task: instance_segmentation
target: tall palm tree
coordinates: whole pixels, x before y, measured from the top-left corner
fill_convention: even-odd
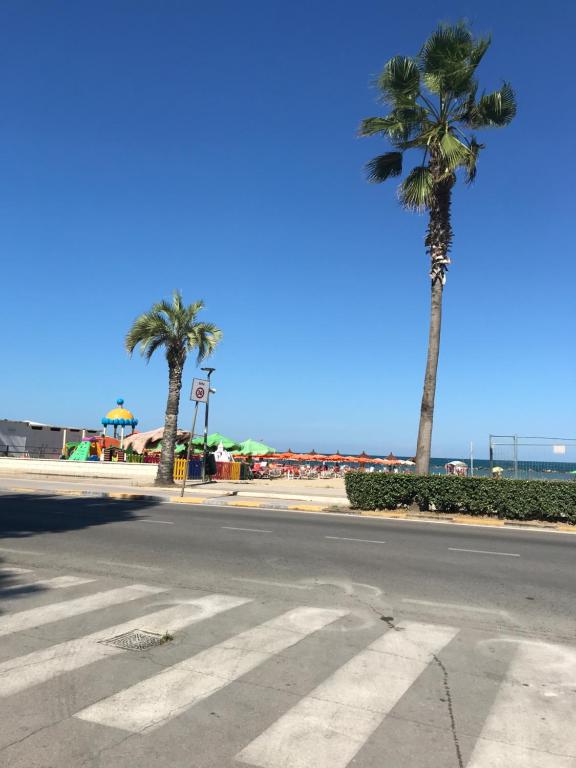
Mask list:
[[[212,323],[196,321],[197,315],[204,307],[204,303],[199,301],[187,306],[183,302],[181,292],[174,291],[171,303],[164,300],[154,304],[150,310],[137,317],[128,332],[124,343],[130,356],[138,345],[143,356],[149,361],[156,350],[163,348],[168,362],[169,382],[161,455],[155,484],[163,486],[173,485],[174,456],[183,368],[188,354],[197,350],[196,362],[198,364],[213,352],[223,333]]]
[[[416,457],[416,472],[424,474],[429,471],[434,406],[441,327],[442,301],[452,239],[451,215],[451,197],[458,170],[462,171],[466,182],[471,183],[475,178],[479,154],[484,147],[473,134],[474,130],[508,125],[516,114],[516,100],[511,86],[505,81],[499,90],[478,97],[477,68],[490,45],[490,38],[474,38],[466,24],[440,25],[424,44],[417,57],[396,56],[388,61],[377,81],[380,99],[390,111],[385,116],[366,118],[360,126],[360,136],[383,136],[395,149],[371,160],[367,165],[368,181],[379,183],[402,174],[404,153],[412,149],[421,152],[421,163],[413,168],[399,185],[400,203],[409,210],[428,211],[429,219],[425,243],[431,262],[431,307],[428,350],[420,417]]]

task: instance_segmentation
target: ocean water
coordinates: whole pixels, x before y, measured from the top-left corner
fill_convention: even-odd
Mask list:
[[[502,477],[509,478],[548,480],[557,480],[576,481],[576,462],[534,461],[518,461],[516,469],[513,461],[495,458],[494,465],[503,468]],[[446,458],[432,457],[430,463],[430,474],[446,474],[445,466],[448,462],[459,460],[464,462],[468,468],[468,476],[472,475],[470,458],[453,456]],[[473,477],[490,477],[490,460],[475,458],[473,462]],[[402,473],[410,473],[414,471],[414,466],[398,465],[397,470]],[[382,465],[374,464],[375,471],[390,471],[395,469]],[[311,465],[318,464],[323,462],[306,461],[305,464]],[[385,456],[378,456],[374,455],[370,458],[385,458]],[[412,457],[397,456],[404,460]],[[369,462],[364,466],[369,467]]]
[[[502,477],[526,479],[561,480],[576,480],[576,474],[570,474],[576,471],[576,462],[540,461],[517,461],[517,475],[515,475],[515,466],[513,461],[496,458],[494,460],[494,466],[503,467]],[[471,464],[469,456],[460,458],[453,456],[449,458],[431,458],[430,469],[431,474],[445,474],[445,466],[448,462],[458,460],[463,461],[469,468],[467,475],[471,475],[470,468]],[[486,459],[474,459],[473,476],[485,477],[490,476],[490,461]]]

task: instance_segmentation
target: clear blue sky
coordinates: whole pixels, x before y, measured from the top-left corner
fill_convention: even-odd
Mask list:
[[[237,439],[262,438],[279,448],[414,453],[426,345],[429,289],[423,239],[427,219],[400,210],[393,185],[372,186],[364,181],[362,165],[385,146],[380,140],[355,138],[360,119],[380,112],[370,83],[388,58],[398,53],[413,54],[438,21],[468,17],[477,33],[492,32],[494,43],[481,68],[481,82],[489,91],[508,78],[518,93],[519,113],[511,128],[482,134],[486,145],[475,187],[459,186],[455,195],[453,265],[447,280],[433,455],[462,455],[472,439],[485,455],[488,432],[576,436],[574,416],[574,159],[563,145],[575,125],[573,43],[576,12],[570,3],[466,2],[391,4],[374,0],[219,1],[171,0],[18,0],[0,5],[0,250],[3,260],[4,341],[0,370],[0,417],[92,427],[121,395],[146,429],[163,423],[167,372],[162,356],[149,365],[123,352],[123,335],[136,314],[176,288],[206,302],[205,318],[220,324],[226,336],[217,354],[212,427]],[[187,427],[192,411],[184,392],[180,424]],[[191,361],[185,373],[187,391],[195,369]]]

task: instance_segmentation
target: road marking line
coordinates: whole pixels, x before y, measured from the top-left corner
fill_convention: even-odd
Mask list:
[[[520,557],[520,554],[503,552],[487,551],[471,549],[448,547],[450,551],[462,552],[466,552],[470,553],[492,555],[505,556]]]
[[[70,576],[63,576],[50,579],[42,579],[22,584],[12,584],[2,590],[3,595],[12,591],[16,592],[24,589],[33,588],[44,589],[48,590],[65,588],[77,586],[94,582],[95,579]]]
[[[174,523],[175,522],[169,521],[160,520],[148,519],[139,519],[138,522],[147,523],[164,524],[173,525]]]
[[[162,634],[168,631],[173,632],[253,601],[249,599],[214,594],[186,602],[122,623],[74,640],[68,641],[0,663],[0,697],[11,695],[56,677],[62,674],[85,666],[110,656],[126,652],[121,648],[101,644],[102,640],[117,636],[136,629]]]
[[[19,554],[42,555],[46,554],[45,552],[41,552],[36,550],[29,550],[12,548],[4,547],[0,547],[0,552],[6,552]]]
[[[513,768],[566,768],[576,764],[576,710],[574,692],[576,685],[576,649],[557,645],[521,641],[473,751],[468,768],[494,768],[501,765]]]
[[[426,669],[433,658],[458,632],[456,628],[403,621],[351,659],[240,752],[235,759],[263,768],[284,768],[288,766],[313,766],[317,768],[345,768],[350,762],[400,699]]]
[[[477,613],[494,614],[503,616],[507,616],[509,615],[507,611],[495,609],[490,609],[465,605],[450,603],[431,601],[405,598],[400,601],[406,603],[423,606],[428,606],[446,609],[453,609]]]
[[[304,590],[309,590],[314,588],[308,585],[303,585],[267,580],[236,577],[232,577],[231,580],[247,583],[252,583],[261,585]]]
[[[167,591],[165,588],[153,587],[138,584],[96,593],[92,595],[51,604],[0,617],[0,636],[36,627],[63,619],[82,614]]]
[[[162,571],[163,569],[159,567],[139,565],[115,561],[108,561],[98,560],[97,562],[101,564],[109,565],[148,571]]]
[[[347,611],[304,607],[289,611],[274,619],[233,637],[169,668],[165,671],[80,711],[74,716],[87,721],[135,732],[153,729],[185,711],[193,705],[225,687],[282,651],[294,645],[309,635],[346,615]]]
[[[31,573],[34,571],[31,569],[24,568],[13,566],[8,566],[6,567],[0,567],[0,572],[8,575],[13,574],[20,574]]]
[[[387,541],[379,540],[371,540],[356,538],[346,537],[330,536],[326,536],[323,538],[328,539],[346,541],[353,541],[367,543],[372,543],[385,544]]]
[[[267,533],[272,533],[272,531],[270,530],[257,529],[245,528],[225,526],[221,526],[222,529],[238,531],[250,532]]]

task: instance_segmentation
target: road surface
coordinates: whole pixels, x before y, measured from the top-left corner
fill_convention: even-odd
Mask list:
[[[574,535],[316,514],[84,498],[5,494],[0,496],[0,764],[9,768],[160,768],[242,768],[399,768],[576,768],[576,539]],[[148,640],[156,644],[146,650],[130,650],[128,644]]]

